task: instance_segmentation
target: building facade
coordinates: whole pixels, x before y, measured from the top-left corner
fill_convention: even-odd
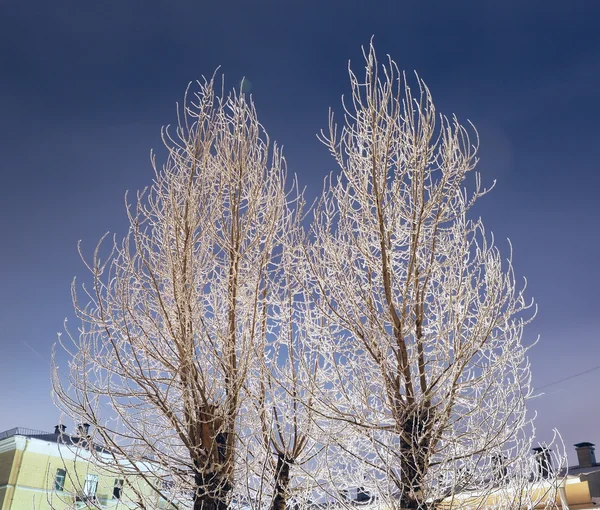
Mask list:
[[[150,487],[139,478],[132,477],[125,480],[120,476],[98,468],[88,461],[90,454],[88,450],[91,446],[85,440],[85,428],[81,428],[77,435],[69,436],[61,426],[57,426],[53,434],[29,429],[16,428],[0,433],[0,510],[65,510],[89,508],[115,509],[140,508],[136,503],[136,493],[152,497]],[[163,502],[156,496],[155,508],[169,508],[167,504]]]

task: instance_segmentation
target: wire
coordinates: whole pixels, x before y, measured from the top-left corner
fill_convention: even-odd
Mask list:
[[[569,380],[580,376],[589,373],[598,369],[600,369],[600,365],[590,369],[580,372],[564,378],[554,381],[536,388],[535,389],[536,391]]]
[[[22,344],[23,344],[35,354],[44,361],[50,361],[51,359],[48,355],[44,355],[35,349],[29,344],[23,340],[19,339]]]
[[[594,371],[600,369],[600,365],[594,367],[574,374],[566,377],[543,385],[535,388],[535,392],[551,386],[573,379]],[[43,355],[22,339],[19,339],[21,343],[22,343],[27,347],[34,353],[43,360],[46,361],[50,360],[50,357],[46,355],[46,356]],[[64,375],[66,375],[62,371],[58,370]]]

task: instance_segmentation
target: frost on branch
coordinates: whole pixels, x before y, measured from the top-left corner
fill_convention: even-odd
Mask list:
[[[533,428],[525,406],[532,391],[526,344],[522,340],[524,326],[535,316],[535,309],[513,274],[511,253],[504,259],[480,220],[468,219],[468,210],[486,191],[476,173],[477,132],[437,113],[428,87],[416,76],[417,94],[392,60],[379,67],[372,45],[365,54],[366,68],[363,82],[350,70],[352,96],[344,101],[344,122],[340,129],[330,113],[330,132],[320,135],[342,171],[328,180],[315,213],[311,232],[314,242],[307,251],[312,271],[312,299],[330,330],[325,351],[333,385],[323,388],[318,399],[331,420],[346,421],[352,430],[337,446],[337,481],[362,486],[393,508],[428,508],[450,497],[452,507],[495,506],[508,509],[529,483]],[[478,488],[479,503],[457,496]],[[495,494],[494,506],[486,497]]]
[[[314,210],[314,220],[307,233],[301,227],[303,199],[295,184],[287,188],[285,162],[277,146],[271,146],[250,99],[245,93],[216,96],[212,79],[187,92],[175,131],[162,131],[168,156],[163,167],[155,166],[154,183],[127,206],[131,229],[106,258],[102,256],[102,240],[88,265],[92,286],[72,290],[76,313],[81,322],[78,333],[61,342],[69,362],[65,377],[54,363],[53,382],[57,405],[77,423],[91,423],[88,456],[124,482],[123,501],[145,508],[187,508],[213,510],[245,507],[274,510],[331,502],[349,507],[348,494],[356,494],[388,509],[552,507],[560,479],[537,461],[549,458],[547,449],[531,456],[534,428],[525,406],[532,393],[524,330],[536,311],[513,271],[511,250],[503,256],[480,220],[468,217],[472,204],[487,192],[475,171],[478,142],[476,131],[436,112],[429,90],[417,76],[415,95],[392,59],[380,67],[372,47],[365,54],[365,81],[350,71],[352,94],[345,102],[344,124],[339,128],[330,115],[330,131],[321,137],[340,167],[339,175],[331,175]],[[564,459],[561,448],[554,448],[556,470]]]
[[[225,509],[246,480],[238,477],[244,452],[240,447],[241,407],[257,350],[264,344],[262,322],[276,320],[265,301],[266,284],[281,277],[280,252],[293,220],[295,198],[286,187],[285,163],[278,146],[271,146],[250,98],[242,93],[216,97],[213,78],[188,89],[175,130],[163,129],[163,140],[169,155],[163,167],[156,167],[153,185],[137,195],[135,204],[128,204],[129,234],[120,242],[115,241],[109,258],[100,260],[100,244],[88,266],[93,284],[81,294],[73,284],[73,301],[81,324],[78,335],[70,335],[63,347],[71,354],[68,380],[61,379],[55,366],[53,381],[57,404],[74,420],[91,424],[95,441],[116,457],[130,460],[124,475],[133,473],[145,478],[153,492],[143,503],[152,509],[158,500],[187,502],[195,509]],[[114,471],[114,460],[97,454],[95,461]],[[156,471],[149,474],[140,467],[150,460]]]

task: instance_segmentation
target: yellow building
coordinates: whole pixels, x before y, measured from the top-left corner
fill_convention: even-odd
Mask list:
[[[466,490],[443,501],[437,508],[441,510],[464,507],[483,510],[498,507],[498,501],[511,501],[510,510],[530,510],[550,508],[554,510],[591,510],[600,508],[600,463],[596,463],[595,452],[595,444],[587,442],[575,444],[578,464],[562,470],[556,478],[548,476],[552,469],[547,448],[541,447],[535,448],[536,458],[542,476],[540,480],[528,484],[522,488],[501,485],[483,494],[476,490]]]
[[[508,510],[541,510],[549,508],[553,510],[591,510],[598,508],[590,493],[588,482],[573,476],[568,476],[567,478],[557,481],[556,486],[548,482],[542,481],[531,484],[523,490],[513,490],[509,488],[487,491],[483,495],[475,490],[462,492],[441,502],[436,508],[440,510],[447,510],[461,508],[482,510],[503,506]]]
[[[88,431],[81,427],[77,435],[71,436],[61,431],[61,426],[57,426],[54,433],[49,433],[27,429],[16,428],[0,433],[0,510],[67,510],[89,508],[123,509],[132,508],[139,508],[135,503],[135,492],[132,488],[150,495],[150,488],[139,480],[124,480],[116,475],[102,471],[86,460],[90,458],[89,447],[81,431]],[[157,495],[156,508],[167,507],[159,503]]]

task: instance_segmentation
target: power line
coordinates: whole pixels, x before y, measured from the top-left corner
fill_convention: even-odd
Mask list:
[[[557,384],[561,383],[588,373],[589,373],[598,369],[600,369],[600,365],[580,372],[564,378],[554,381],[536,388],[535,389],[536,391]]]
[[[594,367],[571,375],[566,377],[546,384],[535,388],[536,391],[573,379],[594,371],[600,369],[600,365]],[[50,361],[50,357],[46,355],[43,355],[22,339],[19,339],[21,343],[22,343],[27,347],[40,358],[45,361]],[[61,373],[63,371],[59,370]]]
[[[23,344],[35,354],[44,361],[51,361],[51,359],[49,356],[45,355],[42,354],[25,341],[21,339],[18,340]]]

